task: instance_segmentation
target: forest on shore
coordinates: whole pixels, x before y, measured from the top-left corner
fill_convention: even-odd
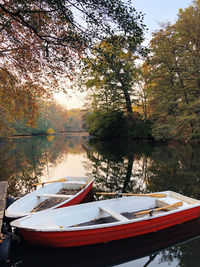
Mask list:
[[[0,136],[4,137],[19,134],[50,134],[67,131],[86,130],[93,136],[107,138],[119,137],[124,138],[163,140],[174,140],[199,143],[200,137],[200,0],[194,0],[190,6],[184,10],[180,9],[175,23],[163,23],[158,30],[154,32],[148,46],[144,47],[144,34],[147,29],[143,22],[144,16],[141,12],[137,12],[130,1],[114,0],[102,1],[68,1],[60,0],[30,1],[11,0],[0,3],[1,40],[0,47]],[[69,88],[87,93],[87,98],[83,110],[66,110],[52,99],[54,93],[61,91],[67,94]]]
[[[83,111],[80,109],[76,109],[66,110],[63,106],[59,104],[55,101],[51,101],[48,103],[41,102],[39,106],[39,111],[37,116],[35,122],[34,126],[27,125],[25,120],[19,119],[14,121],[10,126],[10,133],[15,136],[28,135],[45,135],[63,133],[84,131],[82,124]]]

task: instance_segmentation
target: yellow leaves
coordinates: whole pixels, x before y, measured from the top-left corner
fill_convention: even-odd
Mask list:
[[[104,40],[101,44],[101,47],[105,47],[106,46],[106,42]]]
[[[47,135],[47,137],[46,137],[49,142],[52,142],[54,140],[55,136],[53,135]]]
[[[48,134],[54,134],[55,133],[53,129],[51,128],[50,128],[45,132]]]
[[[181,7],[179,10],[179,14],[182,14],[183,13],[183,9]]]
[[[113,49],[113,45],[111,43],[104,41],[102,41],[102,42],[94,47],[94,51],[97,52],[99,49],[100,47],[103,51],[112,50]]]
[[[2,68],[0,71],[0,99],[1,105],[0,112],[0,116],[5,123],[2,123],[2,127],[6,128],[6,124],[12,123],[15,119],[22,120],[26,123],[27,126],[32,127],[36,127],[36,120],[38,113],[38,103],[37,105],[38,98],[46,94],[46,89],[45,89],[30,81],[23,84],[7,70]],[[1,136],[1,129],[0,134]]]
[[[129,53],[125,53],[122,51],[120,51],[119,54],[119,58],[122,59],[128,59],[130,57]]]

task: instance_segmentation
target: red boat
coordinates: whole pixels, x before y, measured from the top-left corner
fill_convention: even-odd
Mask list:
[[[200,201],[171,191],[165,191],[146,196],[136,196],[99,201],[47,211],[40,212],[34,215],[25,217],[12,222],[11,226],[19,228],[22,235],[29,243],[45,246],[58,247],[69,247],[100,243],[115,240],[124,239],[130,237],[137,236],[153,232],[186,222],[199,217],[200,211]]]
[[[28,194],[16,201],[11,205],[8,208],[5,212],[5,216],[12,219],[34,214],[42,210],[49,210],[78,204],[83,201],[88,194],[91,190],[93,185],[94,179],[89,177],[66,177],[53,182],[51,181],[46,183],[50,183]],[[38,184],[43,184],[42,182]]]
[[[60,266],[84,266],[91,267],[114,266],[125,263],[129,266],[135,266],[136,264],[130,262],[147,256],[147,259],[152,259],[152,255],[156,255],[159,256],[164,249],[170,249],[170,255],[174,245],[176,252],[174,256],[176,258],[177,253],[181,253],[183,256],[182,249],[184,246],[184,253],[186,257],[189,253],[191,266],[195,266],[197,256],[193,250],[191,242],[200,239],[200,226],[198,218],[187,222],[164,229],[156,232],[134,237],[100,244],[67,248],[69,249],[61,248],[54,248],[29,245],[21,239],[21,242],[14,242],[14,240],[9,254],[10,266],[14,266],[18,262],[23,261],[23,265],[31,267],[42,266],[55,267],[55,265]],[[196,252],[197,254],[200,247],[197,242]],[[159,266],[152,261],[150,266]],[[173,256],[170,257],[171,267],[173,260]],[[187,249],[185,249],[185,244],[188,243]],[[141,266],[139,263],[137,266]]]

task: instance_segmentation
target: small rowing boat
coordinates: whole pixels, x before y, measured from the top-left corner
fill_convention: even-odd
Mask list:
[[[29,243],[54,247],[72,247],[99,243],[128,238],[129,237],[137,236],[153,232],[186,222],[199,217],[200,211],[200,201],[192,198],[187,197],[172,191],[163,191],[165,192],[156,193],[157,197],[150,195],[124,197],[115,199],[99,201],[53,210],[45,211],[13,221],[10,225],[18,228],[23,236]],[[162,197],[158,199],[159,194],[162,194]]]
[[[63,266],[67,258],[67,266],[85,266],[89,267],[114,266],[122,266],[119,264],[124,264],[125,266],[142,266],[141,265],[131,261],[146,257],[146,260],[142,265],[143,266],[159,266],[157,260],[153,261],[154,257],[151,255],[163,255],[163,250],[166,250],[166,254],[170,251],[174,251],[175,246],[177,252],[182,252],[182,248],[184,248],[184,253],[187,246],[187,255],[189,254],[192,258],[190,256],[190,262],[191,266],[198,266],[196,259],[197,259],[195,252],[199,251],[199,242],[195,243],[195,249],[193,252],[192,241],[200,239],[200,226],[198,218],[190,221],[155,232],[140,236],[103,243],[92,245],[76,247],[65,249],[57,249],[38,246],[28,246],[26,242],[18,242],[14,249],[11,249],[9,256],[10,262],[10,266],[14,266],[15,263],[20,261],[23,257],[23,265],[31,267],[42,266],[55,267],[55,263],[58,266]],[[145,262],[152,259],[151,263],[145,265]],[[90,253],[88,257],[88,252]]]
[[[44,210],[49,210],[78,204],[85,198],[92,188],[93,183],[94,179],[87,177],[67,177],[51,182],[43,183],[35,184],[40,186],[40,184],[45,185],[40,188],[28,194],[16,201],[7,208],[5,212],[5,216],[12,219],[34,214],[37,212]]]

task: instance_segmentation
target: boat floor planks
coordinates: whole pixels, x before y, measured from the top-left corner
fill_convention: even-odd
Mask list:
[[[100,224],[110,223],[117,222],[117,220],[111,216],[107,216],[109,217],[106,217],[90,221],[76,225],[70,227],[73,227],[78,226],[76,227],[84,226],[88,226]]]
[[[52,197],[50,198],[49,198],[45,200],[32,210],[31,212],[35,212],[42,211],[42,210],[50,208],[58,204],[63,202],[66,198],[60,198]],[[81,190],[69,189],[62,189],[56,194],[58,195],[62,194],[63,195],[74,195],[80,191]]]
[[[103,217],[98,219],[94,219],[94,220],[83,223],[76,225],[70,227],[73,227],[88,226],[101,224],[117,222],[117,219],[116,219],[111,216],[106,216],[108,217]],[[142,217],[145,217],[146,215],[147,214],[139,215],[135,215],[135,211],[134,213],[132,212],[124,212],[119,214],[125,217],[130,220]],[[165,210],[161,210],[163,211],[158,211],[154,212],[154,215],[160,213],[168,212]],[[145,210],[139,210],[141,211],[137,211],[140,212]]]

